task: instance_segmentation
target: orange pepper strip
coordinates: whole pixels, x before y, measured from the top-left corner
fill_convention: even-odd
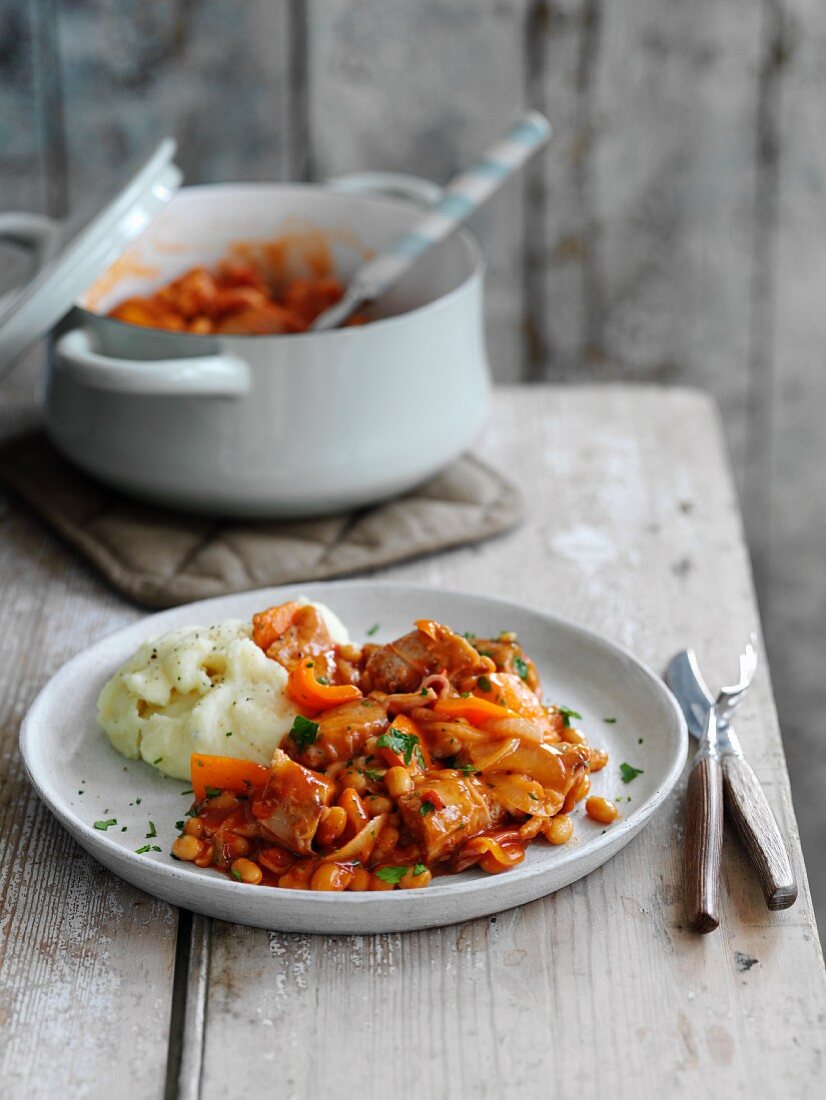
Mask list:
[[[295,601],[291,601],[275,606],[253,615],[253,642],[265,651],[291,626],[295,614],[302,605]]]
[[[194,795],[198,802],[206,797],[206,788],[244,793],[252,788],[263,788],[269,776],[269,768],[253,762],[230,757],[192,753],[191,758],[191,778]]]
[[[391,721],[388,731],[395,729],[401,733],[415,736],[418,740],[418,745],[424,761],[424,771],[432,768],[432,761],[422,736],[420,728],[411,718],[403,714],[398,714]],[[409,764],[405,764],[404,756],[388,746],[381,746],[376,748],[376,753],[390,766],[413,767],[419,765],[415,752]]]
[[[433,708],[434,712],[447,718],[455,719],[464,718],[473,725],[479,727],[484,727],[485,723],[496,719],[511,718],[517,716],[514,711],[484,699],[474,696],[466,698],[448,698],[437,700]]]
[[[361,698],[362,694],[359,688],[352,684],[340,685],[323,685],[316,679],[313,660],[302,659],[295,664],[288,676],[287,692],[291,699],[300,707],[313,712],[325,710],[343,703]]]

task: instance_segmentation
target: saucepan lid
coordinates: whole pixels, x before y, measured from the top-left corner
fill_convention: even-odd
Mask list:
[[[183,175],[173,161],[177,145],[172,138],[163,139],[149,157],[143,156],[129,163],[102,193],[97,193],[64,221],[55,223],[44,250],[45,260],[27,282],[0,301],[0,375],[5,374],[24,351],[41,338],[66,314],[80,294],[102,274],[148,226],[168,203],[180,185]],[[14,215],[5,215],[4,223],[13,223]]]

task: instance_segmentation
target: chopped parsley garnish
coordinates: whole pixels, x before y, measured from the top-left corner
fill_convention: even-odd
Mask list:
[[[229,737],[233,736],[233,732],[231,731],[229,731],[225,733],[225,737],[229,738]]]
[[[127,831],[128,827],[127,826],[123,826],[122,828],[121,826],[121,832],[123,832]]]
[[[378,878],[391,885],[398,885],[403,877],[411,869],[406,866],[387,866],[376,870],[375,873]]]
[[[638,740],[638,744],[640,744],[640,745],[644,743],[644,739],[641,737],[639,737]]]
[[[459,766],[457,770],[459,770],[468,774],[476,774],[477,770],[475,766],[471,763],[467,763]]]
[[[381,773],[374,769],[364,768],[360,771],[366,778],[373,782],[379,782],[382,777]]]
[[[414,864],[413,873],[417,876],[423,874],[427,870],[426,865],[421,863]]]
[[[145,834],[145,838],[148,839],[153,838],[157,836],[157,831],[154,821],[153,823],[150,819],[149,823],[149,827],[150,831]]]
[[[538,803],[539,799],[533,792],[528,792],[528,797],[533,801]]]
[[[422,687],[420,693],[420,695],[425,696],[428,694],[428,688],[424,687]]]
[[[435,805],[429,800],[425,800],[421,802],[420,812],[422,816],[426,816],[431,813],[435,809]]]
[[[179,831],[183,830],[184,824],[183,818],[175,823],[175,828]]]
[[[492,691],[492,685],[490,680],[487,675],[478,676],[477,685],[481,691],[488,693]]]
[[[418,735],[405,733],[391,726],[388,731],[380,736],[376,743],[377,747],[388,747],[403,758],[405,765],[409,765],[415,752],[418,763],[424,768],[424,759],[419,744]]]
[[[571,718],[581,720],[582,716],[580,713],[568,707],[558,705],[556,709],[563,719],[563,723],[566,728],[570,728],[571,724]]]
[[[603,717],[603,722],[607,724],[614,724],[618,721],[616,717]]]
[[[191,789],[186,789],[181,792],[180,791],[181,795],[189,795],[194,793],[195,792]]]
[[[316,679],[317,683],[323,686],[329,686],[329,679],[324,676],[318,676]]]
[[[197,766],[200,767],[204,767],[204,763],[202,759],[198,758],[196,761]]]
[[[148,852],[153,848],[147,844],[135,849],[135,854],[144,854]]]
[[[93,827],[97,830],[102,831],[106,831],[111,827],[117,825],[117,821],[114,817],[106,820],[101,820],[94,822]]]
[[[221,790],[215,787],[207,786],[205,789],[205,797],[208,799],[216,798],[221,794]]]
[[[84,791],[82,790],[78,790],[78,795],[83,795],[84,793]]]
[[[380,623],[376,623],[365,632],[369,636],[373,636],[377,633],[380,628]]]
[[[302,753],[317,740],[319,724],[301,715],[297,715],[290,731],[290,735]]]
[[[466,699],[471,697],[471,693],[469,692],[461,692],[460,695],[461,698]]]
[[[153,761],[153,766],[156,766],[163,761],[163,757],[160,757]]]
[[[620,764],[620,775],[623,782],[628,783],[641,774],[643,774],[643,770],[632,766],[624,762]]]
[[[242,877],[239,871],[235,868],[231,868],[230,871],[232,877],[238,881],[242,881]]]
[[[529,669],[527,664],[521,656],[514,656],[514,666],[518,675],[523,681],[527,681]]]

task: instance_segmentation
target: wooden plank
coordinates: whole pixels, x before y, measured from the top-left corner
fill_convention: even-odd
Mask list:
[[[17,749],[18,724],[39,688],[68,658],[106,632],[136,617],[136,612],[111,593],[56,540],[4,498],[0,523],[0,826],[0,1092],[9,1100],[64,1095],[95,1098],[113,1097],[127,1087],[131,1097],[160,1096],[164,1085],[177,919],[174,909],[121,882],[88,857],[50,816],[26,781]],[[4,407],[19,425],[28,411],[21,395],[13,407],[4,393]]]
[[[291,106],[287,76],[291,41],[287,5],[258,0],[245,3],[205,0],[196,4],[114,6],[104,0],[88,0],[82,5],[63,6],[60,15],[60,50],[63,74],[70,196],[74,204],[101,186],[127,158],[150,148],[164,134],[173,134],[179,141],[178,161],[189,183],[251,179],[277,179],[292,173],[292,153],[285,142],[287,116]]]
[[[40,212],[45,211],[45,196],[41,183],[41,151],[38,122],[39,118],[35,71],[36,45],[36,30],[28,0],[9,0],[0,13],[0,101],[4,105],[0,115],[0,211],[20,210]],[[30,257],[24,250],[0,242],[0,296],[23,281],[31,268]]]
[[[539,210],[545,230],[544,264],[533,263],[541,286],[532,293],[547,306],[533,317],[546,377],[676,381],[708,387],[721,403],[737,471],[740,467],[748,424],[750,301],[756,182],[755,129],[761,37],[761,9],[745,0],[665,5],[658,0],[607,3],[602,0],[563,0],[539,5],[536,52],[542,52],[532,94],[557,123],[557,139],[546,161],[543,201]]]
[[[449,5],[430,0],[412,4],[404,0],[368,0],[356,5],[344,0],[317,0],[308,5],[309,86],[309,120],[313,173],[319,179],[366,169],[381,169],[412,173],[443,183],[480,153],[523,108],[525,91],[524,24],[527,0],[455,0]],[[487,256],[487,337],[494,375],[501,380],[517,380],[523,374],[522,259],[524,179],[510,181],[482,213],[479,225]]]
[[[767,414],[773,449],[764,472],[770,483],[771,514],[762,516],[768,588],[766,604],[767,625],[790,772],[801,814],[801,825],[817,912],[826,916],[826,853],[824,849],[823,778],[826,773],[826,747],[821,730],[826,697],[822,657],[826,640],[823,612],[826,590],[823,568],[823,547],[826,543],[826,489],[822,476],[825,442],[822,411],[826,402],[826,376],[823,370],[826,324],[822,303],[826,287],[826,259],[822,246],[826,229],[826,154],[822,139],[826,122],[826,76],[822,63],[826,34],[822,6],[812,0],[788,0],[776,8],[769,49],[781,82],[778,113],[774,121],[779,161],[778,220],[775,263],[771,272],[778,291],[769,351],[774,364],[766,385],[773,399]]]
[[[682,796],[674,795],[641,836],[596,873],[543,901],[492,918],[439,930],[372,937],[288,936],[219,923],[214,924],[201,1096],[206,1100],[278,1084],[287,1096],[420,1097],[424,1095],[520,1097],[564,1079],[583,1096],[653,1097],[739,1096],[816,1097],[822,1082],[826,985],[789,792],[767,670],[764,666],[742,713],[741,736],[792,847],[802,893],[796,908],[777,915],[766,911],[756,879],[732,836],[724,851],[721,930],[704,939],[686,930],[682,905]],[[393,569],[392,578],[496,593],[575,618],[628,645],[657,668],[687,642],[695,645],[713,683],[724,679],[757,613],[732,481],[727,471],[718,417],[708,400],[690,391],[610,387],[501,391],[484,455],[518,481],[529,503],[530,521],[509,537]]]

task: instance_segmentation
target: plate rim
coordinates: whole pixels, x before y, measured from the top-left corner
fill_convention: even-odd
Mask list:
[[[626,646],[570,618],[519,601],[467,590],[420,583],[357,578],[342,580],[312,580],[224,594],[163,609],[111,630],[70,658],[44,684],[26,711],[19,730],[19,747],[27,779],[52,814],[94,859],[120,875],[114,864],[132,867],[143,877],[143,871],[174,889],[179,884],[202,883],[220,898],[246,898],[253,891],[260,896],[260,887],[228,880],[225,875],[200,876],[173,863],[150,860],[113,842],[64,807],[32,766],[32,747],[36,739],[38,713],[63,678],[70,679],[75,666],[101,650],[113,637],[135,631],[139,626],[173,617],[190,608],[196,614],[226,600],[268,598],[267,594],[294,595],[297,589],[321,586],[324,591],[361,588],[473,599],[492,607],[514,608],[551,621],[601,647],[607,647],[639,668],[668,705],[676,722],[676,749],[663,779],[648,798],[601,835],[589,840],[588,849],[564,846],[554,865],[558,870],[583,857],[608,853],[580,877],[585,877],[610,859],[646,825],[676,786],[687,758],[689,737],[685,719],[678,702],[662,678]],[[351,912],[366,906],[377,909],[402,902],[415,909],[469,893],[482,897],[499,887],[501,875],[479,877],[452,876],[452,881],[431,884],[426,890],[332,893],[304,890],[289,890],[295,902],[312,900],[318,911]],[[541,863],[513,870],[526,885],[549,870]],[[147,887],[122,874],[127,881],[151,893]],[[106,862],[98,851],[111,856]],[[275,901],[281,892],[271,890]],[[243,913],[234,919],[243,922]]]

